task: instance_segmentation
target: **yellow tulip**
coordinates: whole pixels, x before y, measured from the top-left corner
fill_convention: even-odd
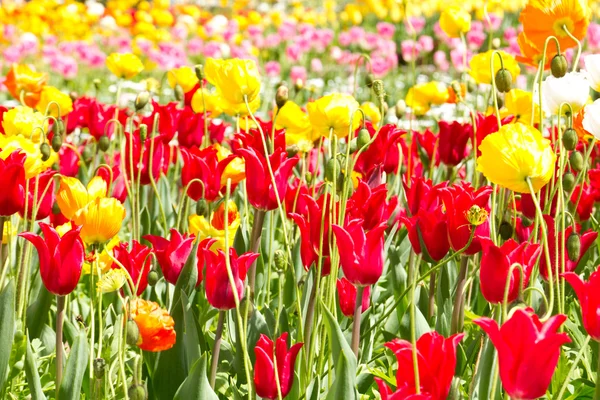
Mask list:
[[[191,104],[192,109],[196,113],[204,113],[204,107],[206,107],[206,112],[210,114],[211,117],[218,117],[222,112],[221,103],[218,95],[214,93],[210,92],[204,88],[197,90],[192,97]]]
[[[286,145],[304,145],[307,141],[312,147],[312,142],[319,139],[319,133],[313,129],[308,116],[297,104],[292,101],[287,101],[282,108],[278,110],[275,122],[276,124],[276,129],[285,129]]]
[[[183,89],[184,93],[187,93],[193,89],[199,82],[194,70],[188,66],[183,66],[183,67],[171,69],[167,74],[168,83],[172,89],[178,84]]]
[[[477,169],[491,182],[499,185],[515,192],[526,193],[530,192],[527,179],[531,181],[534,192],[538,191],[549,182],[554,173],[556,157],[549,140],[544,138],[538,130],[528,125],[517,123],[503,126],[500,130],[485,137],[479,148],[481,155],[477,160]]]
[[[195,215],[191,215],[188,220],[189,230],[190,234],[194,234],[201,241],[207,238],[213,238],[217,240],[211,247],[211,250],[215,251],[219,249],[225,249],[225,204],[224,202],[210,215],[210,221],[203,216]],[[228,226],[227,230],[229,247],[233,246],[236,233],[240,225],[241,219],[236,204],[230,200],[228,204]]]
[[[232,59],[226,60],[219,60],[210,58],[206,60],[205,69],[205,75],[207,80],[217,88],[217,93],[222,102],[223,111],[229,115],[235,116],[238,115],[243,116],[248,115],[248,111],[247,102],[252,113],[256,112],[260,104],[260,98],[259,96],[261,85],[259,73],[256,64],[253,60]]]
[[[89,244],[94,244],[105,243],[117,235],[121,228],[122,223],[125,217],[125,208],[117,199],[111,198],[96,198],[76,213],[73,220],[75,224],[82,226],[81,232],[81,236],[84,241]]]
[[[0,135],[0,159],[6,159],[14,150],[19,150],[27,156],[24,164],[26,180],[32,178],[45,171],[58,161],[58,154],[51,149],[50,157],[45,161],[42,160],[42,154],[40,150],[40,146],[32,141],[22,136],[10,136]]]
[[[77,178],[61,176],[59,187],[56,197],[57,203],[62,213],[67,219],[72,220],[79,210],[83,209],[87,204],[95,199],[107,197],[107,184],[101,177],[94,177],[88,184],[87,189]]]
[[[494,54],[494,77],[491,76],[491,58],[494,53],[493,49],[476,55],[470,60],[470,69],[469,74],[474,78],[477,83],[484,84],[492,84],[492,78],[495,78],[496,73],[501,69],[501,64],[499,56]],[[517,62],[513,56],[503,51],[497,51],[502,57],[504,68],[508,70],[512,75],[513,83],[515,83],[517,77],[520,73],[520,68]]]
[[[468,12],[457,6],[452,6],[444,9],[441,14],[439,22],[440,23],[440,27],[449,37],[454,38],[460,37],[462,34],[466,34],[470,30],[471,24],[471,16]]]
[[[70,113],[73,109],[73,103],[71,97],[53,86],[44,86],[41,92],[40,99],[35,108],[43,114],[48,112],[48,115],[58,118],[58,108],[60,108],[60,116],[63,117]]]
[[[3,114],[2,126],[7,137],[19,135],[29,139],[35,143],[41,143],[45,138],[44,132],[47,130],[48,124],[43,113],[35,112],[32,108],[25,106],[18,106],[9,110]],[[36,129],[36,127],[44,129],[42,130]]]
[[[350,129],[356,130],[361,122],[361,115],[356,111],[359,107],[359,103],[350,95],[335,93],[320,98],[307,104],[307,109],[310,122],[314,130],[316,135],[329,137],[331,130],[339,139],[348,136]]]
[[[139,58],[133,54],[129,53],[112,53],[107,57],[106,62],[107,67],[113,74],[119,78],[130,79],[140,73],[145,68]]]

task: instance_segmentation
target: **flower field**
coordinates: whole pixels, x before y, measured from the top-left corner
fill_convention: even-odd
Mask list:
[[[600,2],[593,0],[362,0],[350,1],[0,0],[0,399],[108,399],[147,400],[288,399],[293,400],[600,399],[600,35]]]

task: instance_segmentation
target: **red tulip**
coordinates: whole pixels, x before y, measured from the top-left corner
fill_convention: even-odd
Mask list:
[[[476,127],[476,140],[475,147],[477,150],[477,158],[482,154],[479,150],[479,146],[485,137],[492,133],[496,132],[499,130],[497,117],[493,114],[487,116],[482,113],[478,112],[475,119]],[[505,125],[513,121],[514,116],[509,116],[501,120],[501,125]],[[473,139],[471,136],[471,142]]]
[[[445,165],[455,166],[465,159],[468,154],[467,148],[467,144],[471,138],[473,133],[473,129],[472,125],[467,123],[462,124],[457,121],[450,123],[442,120],[438,122],[439,128],[439,136],[438,151],[440,159]]]
[[[387,223],[397,206],[397,197],[393,197],[387,200],[387,188],[384,183],[371,189],[363,180],[359,180],[357,188],[348,200],[346,208],[347,210],[346,221],[359,218],[364,219],[364,227],[366,231],[374,228],[381,223]]]
[[[178,102],[173,102],[163,105],[161,105],[153,99],[151,101],[153,110],[151,114],[142,118],[141,123],[147,125],[149,132],[153,129],[155,118],[158,118],[157,132],[159,132],[161,136],[165,138],[164,143],[170,142],[174,137],[177,129],[177,125],[181,111],[178,108]]]
[[[62,146],[58,153],[59,171],[61,175],[71,177],[76,177],[79,171],[79,166],[80,160],[78,155],[75,150],[69,146]]]
[[[193,248],[194,236],[188,237],[188,234],[181,235],[176,229],[172,228],[170,240],[154,235],[146,235],[142,237],[151,243],[166,281],[176,286],[176,284],[180,274]]]
[[[573,205],[577,204],[576,211],[580,221],[588,221],[593,211],[593,208],[596,201],[596,193],[590,184],[585,183],[577,186],[574,190],[570,200]]]
[[[549,255],[550,261],[552,265],[552,274],[554,279],[557,280],[557,270],[560,274],[562,266],[557,264],[560,258],[556,252],[556,247],[554,244],[558,239],[559,247],[559,253],[561,252],[560,247],[560,241],[563,235],[560,232],[556,238],[557,233],[554,218],[548,215],[543,215],[547,228],[547,235]],[[580,240],[581,245],[578,259],[572,262],[568,257],[565,250],[564,258],[565,262],[565,272],[571,272],[575,271],[581,259],[595,241],[598,236],[598,232],[594,232],[590,230],[580,233],[580,226],[577,224],[575,232],[580,234]],[[545,256],[540,257],[540,263],[539,267],[541,276],[547,280],[549,275]],[[570,224],[564,232],[565,247],[569,236],[573,232],[573,228]]]
[[[394,392],[392,392],[385,382],[379,378],[374,378],[378,386],[381,397],[381,400],[432,400],[433,398],[430,394],[426,393],[422,393],[418,394],[412,393],[409,387],[403,387]]]
[[[435,209],[441,202],[439,191],[446,186],[446,182],[433,186],[431,180],[427,180],[422,177],[411,177],[411,182],[410,187],[405,180],[403,182],[404,190],[406,194],[408,209],[411,215],[416,215],[420,209],[426,210],[427,211]]]
[[[210,250],[210,246],[204,246],[203,250],[204,260],[206,264],[206,294],[208,302],[214,307],[221,310],[226,310],[236,308],[235,299],[229,278],[226,262],[225,253],[219,249],[216,254]],[[238,257],[236,250],[230,247],[229,252],[230,267],[234,280],[238,297],[238,301],[242,299],[244,291],[244,282],[248,268],[260,254],[248,252]]]
[[[120,243],[112,249],[115,259],[119,261],[131,277],[133,282],[137,287],[137,295],[139,296],[144,292],[148,285],[147,276],[150,270],[152,264],[151,249],[141,244],[135,240],[132,241],[133,246],[129,252],[128,247],[128,242]],[[115,262],[111,268],[121,268]],[[135,288],[131,288],[132,292]]]
[[[521,265],[524,275],[521,282],[520,271],[516,268],[514,269],[510,278],[509,289],[507,301],[510,303],[516,299],[519,293],[519,281],[521,284],[521,288],[527,288],[531,272],[541,252],[541,248],[539,244],[532,244],[526,243],[518,244],[513,239],[509,239],[501,247],[495,246],[491,240],[486,240],[482,241],[482,252],[480,266],[480,285],[482,293],[485,299],[491,303],[502,303],[504,298],[504,294],[508,276],[511,266],[516,263]]]
[[[412,166],[412,172],[409,171],[409,176],[418,176],[420,171],[415,168],[417,164],[421,163],[422,159],[428,160],[427,165],[431,165],[432,162],[437,166],[440,162],[440,155],[437,150],[439,139],[438,135],[434,134],[430,129],[427,129],[423,132],[414,132],[412,137],[417,139],[411,142],[411,155],[413,159],[410,159]]]
[[[3,106],[0,106],[0,134],[4,135],[5,133],[4,129],[1,122],[3,119],[4,113],[8,111],[8,108]]]
[[[448,225],[446,219],[446,215],[442,210],[441,205],[432,210],[418,210],[417,214],[410,217],[401,217],[401,220],[407,228],[408,232],[408,237],[411,243],[413,249],[416,254],[423,254],[426,260],[437,262],[444,258],[450,249],[448,234]]]
[[[256,152],[264,157],[265,151],[263,139],[259,130],[255,128],[251,128],[248,132],[244,130],[236,134],[231,144],[235,154],[240,149],[248,149],[252,148]],[[273,130],[273,126],[272,121],[264,122],[258,118],[258,121],[264,134],[267,138],[267,149],[269,146],[268,142],[273,142],[273,152],[286,151],[285,130]],[[244,123],[240,128],[244,129]],[[274,137],[274,141],[270,139]]]
[[[476,191],[471,187],[470,183],[464,182],[440,190],[442,200],[446,209],[448,224],[448,237],[452,250],[457,251],[465,247],[468,243],[473,228],[467,219],[466,214],[473,206],[477,206],[482,209],[489,210],[488,203],[492,188],[488,186],[484,186]],[[474,228],[475,232],[470,246],[466,249],[465,254],[470,255],[478,253],[481,249],[480,238],[489,238],[489,223],[487,219],[484,223]]]
[[[456,349],[464,334],[456,334],[446,339],[436,332],[431,332],[423,334],[416,342],[420,388],[422,394],[428,394],[432,400],[447,400],[456,366]],[[384,345],[395,353],[398,362],[397,377],[396,376],[398,390],[402,389],[407,393],[416,393],[414,374],[412,344],[407,340],[395,339]]]
[[[184,164],[181,174],[182,184],[185,188],[193,179],[200,179],[202,183],[198,182],[193,182],[186,193],[194,200],[206,199],[208,201],[213,201],[219,197],[223,189],[226,182],[222,182],[222,176],[227,165],[237,156],[231,155],[220,161],[218,160],[217,151],[214,147],[209,147],[201,150],[196,148],[189,150],[182,147],[181,151]]]
[[[31,218],[33,212],[33,208],[37,206],[36,220],[42,220],[49,216],[52,210],[55,198],[54,187],[55,189],[55,183],[53,178],[57,171],[47,170],[37,176],[26,181],[28,190],[27,193],[27,218]],[[25,214],[25,201],[21,210],[18,211],[22,218]]]
[[[25,174],[24,163],[27,155],[17,150],[13,152],[4,160],[0,159],[0,186],[2,190],[0,194],[0,216],[10,216],[22,210],[24,202],[25,190]]]
[[[73,110],[68,116],[66,130],[68,134],[79,128],[88,128],[90,135],[97,141],[104,135],[111,137],[116,130],[117,125],[114,121],[110,122],[117,113],[117,118],[121,126],[125,126],[128,118],[127,113],[113,105],[108,105],[98,102],[95,98],[85,97],[80,97],[73,102]]]
[[[168,170],[170,159],[170,150],[166,136],[159,135],[142,141],[138,128],[132,136],[130,133],[125,132],[125,145],[124,156],[120,165],[121,170],[125,173],[126,179],[130,182],[139,180],[141,185],[149,185],[151,182],[150,173],[154,181],[158,181]],[[149,159],[152,153],[152,160]],[[149,130],[153,128],[148,127]]]
[[[338,279],[336,284],[339,302],[342,313],[346,316],[352,318],[354,313],[356,302],[357,289],[349,280],[344,277]],[[361,307],[363,313],[369,308],[370,300],[370,287],[368,286],[364,288]]]
[[[562,275],[565,279],[573,288],[579,300],[581,308],[581,312],[584,326],[588,334],[596,341],[600,341],[600,271],[596,271],[591,274],[587,282],[583,281],[578,275],[572,272],[568,272]]]
[[[40,267],[40,275],[45,286],[52,294],[64,296],[72,292],[76,287],[80,277],[84,260],[84,246],[80,234],[81,227],[77,227],[69,231],[60,237],[56,230],[49,225],[45,223],[40,222],[40,226],[43,233],[44,237],[28,232],[21,233],[19,235],[32,243],[38,251]]]
[[[359,156],[355,166],[355,170],[361,172],[366,176],[370,176],[375,167],[380,166],[388,174],[396,174],[398,169],[400,149],[399,150],[400,139],[402,135],[406,134],[406,131],[400,129],[394,124],[388,124],[381,127],[377,136],[371,145],[363,152]],[[371,123],[367,121],[366,128],[372,138],[375,134],[376,130]]]
[[[306,215],[308,211],[306,201],[301,195],[309,195],[309,190],[306,184],[305,184],[298,178],[296,178],[289,184],[284,201],[285,205],[286,213],[288,218],[292,218],[290,214],[294,214]]]
[[[271,176],[267,162],[262,152],[258,152],[252,148],[237,150],[244,158],[246,165],[246,171],[252,171],[247,176],[247,185],[246,185],[248,200],[255,208],[267,211],[272,210],[278,207],[278,203],[275,189],[282,203],[286,194],[289,179],[293,169],[300,159],[296,156],[288,159],[285,150],[277,149],[269,157],[271,167],[274,177],[276,190],[273,186]]]
[[[560,327],[567,318],[566,315],[561,314],[554,316],[542,323],[530,308],[526,310],[517,309],[509,320],[507,320],[500,328],[495,320],[485,317],[474,320],[488,335],[498,352],[500,376],[503,387],[511,398],[523,400],[532,400],[544,396],[549,385],[558,362],[561,346],[571,341],[566,333],[557,333]]]
[[[261,397],[272,400],[278,398],[277,384],[276,382],[274,365],[275,357],[277,364],[277,375],[280,386],[281,395],[284,399],[289,393],[293,385],[294,377],[294,367],[296,358],[298,353],[304,344],[299,342],[288,349],[287,342],[288,333],[285,332],[277,339],[275,343],[262,333],[254,349],[256,358],[254,369],[254,382],[256,390],[256,394]]]
[[[369,231],[365,231],[362,219],[356,219],[351,221],[343,228],[337,225],[332,225],[333,232],[337,241],[336,243],[339,251],[340,261],[345,276],[352,284],[364,286],[375,284],[380,277],[383,271],[384,262],[383,258],[384,236],[384,232],[386,228],[386,223],[382,223]]]
[[[121,203],[125,203],[127,196],[127,188],[125,184],[125,179],[121,172],[120,165],[116,164],[110,170],[107,166],[102,166],[98,168],[97,175],[101,177],[106,183],[108,188],[111,188],[110,197],[118,199]],[[121,157],[118,153],[115,158],[117,159]]]

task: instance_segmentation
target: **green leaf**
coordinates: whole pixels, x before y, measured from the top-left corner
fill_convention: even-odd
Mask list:
[[[248,322],[247,343],[247,349],[254,349],[259,338],[260,334],[264,334],[269,337],[272,336],[269,328],[263,316],[256,308],[249,318]],[[252,363],[254,363],[255,359],[254,351],[250,351],[249,354]]]
[[[66,365],[65,371],[59,388],[58,397],[61,400],[77,400],[81,398],[81,389],[84,377],[87,369],[88,353],[88,346],[86,333],[85,329],[81,329],[78,336],[71,349]]]
[[[494,360],[495,349],[490,339],[486,337],[481,352],[480,358],[477,369],[474,376],[472,399],[493,399],[497,397],[490,396],[490,394],[493,376]],[[500,386],[499,380],[497,386]]]
[[[36,300],[28,307],[27,312],[26,321],[29,334],[32,338],[38,338],[42,335],[43,328],[47,321],[47,317],[52,303],[53,296],[43,285],[41,286]]]
[[[207,357],[205,353],[198,359],[192,367],[189,375],[181,385],[175,395],[174,400],[202,399],[203,400],[218,400],[217,396],[211,387],[207,378]]]
[[[26,353],[25,364],[25,371],[28,384],[32,400],[45,400],[46,398],[43,392],[35,356],[32,349],[29,337],[27,337]]]
[[[15,323],[15,318],[14,314],[15,306],[15,290],[13,281],[9,281],[8,285],[0,293],[0,321],[2,321],[0,324],[0,393],[6,380],[14,337]]]
[[[181,302],[183,314],[183,322],[184,328],[179,337],[183,336],[187,365],[189,372],[200,358],[200,345],[199,347],[200,340],[199,338],[196,320],[192,311],[192,303],[190,303],[186,294],[182,292],[181,297]]]

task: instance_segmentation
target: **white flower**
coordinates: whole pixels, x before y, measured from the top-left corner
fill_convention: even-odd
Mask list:
[[[596,139],[600,140],[600,100],[596,100],[594,103],[586,106],[584,112],[584,116],[582,124],[585,131],[593,135]]]
[[[594,54],[592,55],[587,55],[585,58],[585,68],[588,73],[588,78],[590,79],[590,83],[593,89],[600,92],[600,54]]]
[[[580,72],[572,72],[559,79],[551,75],[546,78],[542,84],[544,106],[550,114],[558,114],[561,103],[566,103],[570,104],[574,113],[580,110],[587,102],[589,95],[590,84],[587,78],[587,74]],[[568,107],[563,107],[563,112],[568,111]]]

